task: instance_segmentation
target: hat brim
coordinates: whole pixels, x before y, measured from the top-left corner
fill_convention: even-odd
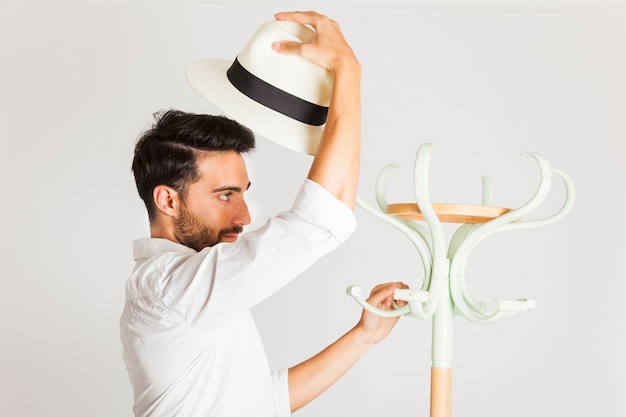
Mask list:
[[[288,117],[257,102],[244,95],[231,84],[226,75],[228,69],[231,65],[232,61],[220,59],[209,59],[194,62],[187,67],[186,76],[189,84],[205,98],[231,118],[246,126],[258,134],[287,148],[303,153],[314,155],[317,149],[325,125],[314,126],[303,123]]]

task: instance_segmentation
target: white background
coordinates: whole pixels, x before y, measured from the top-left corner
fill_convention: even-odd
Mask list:
[[[0,2],[0,158],[2,239],[0,245],[0,416],[102,417],[131,415],[131,390],[121,357],[117,323],[124,300],[124,282],[132,267],[131,240],[148,235],[147,221],[129,170],[134,140],[149,125],[152,112],[169,107],[196,112],[217,112],[185,83],[184,68],[192,61],[205,58],[234,58],[257,27],[281,10],[317,8],[340,22],[363,66],[364,147],[360,198],[374,204],[374,179],[383,165],[393,162],[403,165],[390,179],[389,199],[396,202],[411,202],[412,164],[419,143],[433,143],[429,185],[433,201],[480,203],[480,175],[490,175],[495,180],[497,205],[516,208],[530,198],[539,183],[535,161],[518,155],[535,150],[573,178],[577,192],[574,209],[562,222],[540,229],[502,233],[485,240],[473,253],[467,268],[468,285],[477,299],[532,297],[537,301],[537,309],[490,325],[479,325],[455,317],[453,416],[626,416],[625,306],[625,231],[626,21],[622,2],[543,2],[377,1],[271,2],[198,0],[187,2],[162,1]],[[253,311],[273,367],[292,365],[319,351],[356,323],[361,309],[343,293],[348,285],[359,284],[366,291],[381,281],[402,280],[418,288],[421,284],[421,266],[415,251],[401,234],[358,209],[359,227],[352,239]],[[430,322],[403,317],[393,334],[371,350],[341,381],[296,415],[319,416],[429,415]],[[270,215],[289,207],[311,160],[259,137],[257,151],[248,159],[253,185],[249,197],[255,228]],[[562,203],[563,186],[556,180],[551,194],[535,216],[550,215]]]

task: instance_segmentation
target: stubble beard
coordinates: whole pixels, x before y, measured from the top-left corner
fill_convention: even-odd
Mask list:
[[[180,207],[180,213],[175,222],[175,236],[179,242],[199,252],[206,247],[212,247],[221,241],[224,235],[231,234],[238,234],[242,232],[243,228],[239,226],[227,229],[223,229],[218,232],[213,228],[203,223],[188,210],[183,203]]]

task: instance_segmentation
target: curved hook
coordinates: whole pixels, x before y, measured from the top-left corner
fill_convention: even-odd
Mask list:
[[[573,184],[568,176],[563,172],[551,169],[549,164],[541,155],[531,152],[522,154],[522,156],[532,156],[539,164],[541,175],[541,182],[535,194],[526,204],[484,224],[473,227],[456,249],[450,267],[450,291],[457,310],[468,319],[480,323],[490,322],[534,307],[534,300],[495,300],[494,307],[495,311],[486,308],[472,297],[466,285],[464,271],[469,254],[482,239],[496,232],[518,228],[526,228],[537,227],[553,223],[561,219],[572,209],[574,193]],[[566,199],[560,210],[550,218],[534,221],[515,221],[528,214],[536,208],[544,201],[550,190],[552,181],[552,174],[556,174],[564,181],[566,188]]]
[[[383,317],[398,317],[410,313],[410,307],[408,304],[402,307],[398,307],[394,302],[394,306],[397,309],[391,310],[384,310],[374,307],[368,303],[362,296],[362,292],[360,287],[354,285],[347,288],[346,291],[347,295],[353,297],[357,303],[361,305],[364,309],[376,315]]]
[[[521,156],[531,156],[538,162],[541,173],[541,179],[538,189],[528,202],[518,208],[481,225],[473,227],[456,248],[455,255],[451,260],[449,275],[451,296],[454,302],[456,310],[469,320],[482,323],[489,322],[508,315],[509,312],[500,310],[494,311],[485,308],[483,304],[476,301],[471,295],[466,285],[464,273],[468,256],[478,243],[488,236],[499,230],[535,209],[546,197],[550,189],[551,183],[551,169],[549,163],[537,153],[525,153]]]
[[[431,237],[431,247],[432,266],[430,279],[427,285],[427,289],[432,295],[432,302],[426,304],[425,309],[420,315],[426,317],[432,316],[437,308],[441,298],[440,295],[444,287],[442,280],[448,277],[443,277],[443,273],[447,270],[446,248],[445,239],[442,226],[440,221],[432,206],[429,194],[429,189],[428,185],[430,157],[432,150],[432,144],[426,143],[419,146],[415,161],[414,170],[414,190],[417,204],[430,231]]]
[[[424,273],[424,279],[420,291],[426,292],[429,288],[432,271],[430,255],[430,251],[425,246],[424,241],[417,238],[418,234],[414,233],[412,228],[399,219],[375,209],[357,197],[357,205],[373,216],[393,226],[405,235],[417,250],[422,260],[422,264]],[[423,319],[427,318],[435,312],[425,313],[421,303],[411,303],[411,313],[414,317]],[[371,310],[375,308],[364,304],[366,300],[355,297],[355,299],[361,306],[374,314],[382,312],[384,317],[389,317],[389,312]],[[357,288],[359,287],[353,286],[349,288]]]
[[[386,213],[388,205],[387,198],[387,181],[392,171],[401,167],[399,164],[392,164],[394,163],[385,165],[377,177],[375,188],[375,193],[378,206],[382,213]],[[432,251],[431,246],[430,235],[426,228],[414,222],[409,221],[405,221],[402,219],[397,219],[399,220],[420,235],[429,250],[429,255]],[[424,256],[420,257],[424,260]]]
[[[388,178],[392,171],[401,167],[399,164],[391,163],[384,166],[379,173],[376,182],[375,188],[375,192],[377,203],[379,207],[382,212],[386,212],[388,204],[386,198],[387,182]]]
[[[521,156],[531,156],[538,162],[541,173],[541,180],[538,188],[534,195],[523,205],[485,223],[476,226],[472,228],[471,233],[468,233],[456,249],[455,257],[450,268],[457,268],[459,264],[465,262],[469,253],[475,247],[477,243],[497,230],[503,230],[504,226],[508,226],[522,217],[528,214],[540,205],[544,201],[550,190],[551,184],[551,175],[552,171],[548,162],[541,156],[535,153],[525,153]]]
[[[563,182],[565,186],[565,199],[563,204],[559,210],[551,216],[541,219],[512,223],[506,226],[503,230],[520,229],[527,229],[550,225],[560,220],[571,211],[574,203],[575,195],[575,189],[571,178],[564,172],[553,168],[552,173],[559,177]]]
[[[361,199],[357,198],[357,205],[373,216],[391,225],[404,234],[417,250],[422,262],[424,273],[424,279],[420,291],[426,292],[429,288],[432,274],[432,256],[433,250],[431,246],[430,236],[426,228],[413,222],[408,221],[386,214],[387,203],[386,194],[388,177],[394,169],[398,168],[399,164],[387,164],[381,171],[378,176],[376,184],[376,196],[378,205],[381,210],[376,210]],[[412,313],[415,317],[422,318],[427,318],[428,315],[434,313],[434,308],[431,313],[425,314],[421,302],[412,302]]]

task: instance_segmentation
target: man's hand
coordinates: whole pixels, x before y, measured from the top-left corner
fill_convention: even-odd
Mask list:
[[[316,35],[307,42],[279,41],[273,44],[273,48],[280,53],[300,56],[329,71],[333,76],[333,90],[325,126],[314,160],[309,171],[308,178],[320,185],[351,209],[355,206],[360,166],[361,108],[360,93],[361,67],[355,55],[343,35],[337,23],[325,16],[314,12],[282,12],[275,15],[277,20],[287,20],[310,26],[316,31]]]
[[[284,41],[280,42],[275,42],[272,47],[278,52],[290,55],[299,55],[317,65],[328,70],[334,74],[341,69],[342,66],[351,65],[355,67],[359,67],[358,62],[352,50],[345,39],[337,22],[315,12],[310,11],[308,12],[282,12],[275,15],[276,20],[287,20],[310,26],[318,33],[311,39],[305,43]]]
[[[384,318],[376,315],[365,310],[363,310],[361,318],[355,329],[359,331],[371,344],[375,344],[381,341],[392,330],[400,317]],[[377,285],[371,292],[370,297],[366,300],[369,304],[382,310],[393,310],[394,295],[394,291],[399,288],[410,288],[402,282],[396,282]],[[407,304],[405,301],[397,301],[398,306],[403,306]]]
[[[296,411],[316,397],[337,381],[369,348],[383,339],[393,329],[399,318],[382,318],[364,310],[358,324],[335,342],[318,354],[304,362],[289,369],[288,380],[292,413]],[[384,310],[393,309],[393,294],[396,288],[409,288],[405,284],[398,282],[378,285],[372,291],[367,301],[372,305]],[[398,302],[398,305],[405,305],[405,302]]]

